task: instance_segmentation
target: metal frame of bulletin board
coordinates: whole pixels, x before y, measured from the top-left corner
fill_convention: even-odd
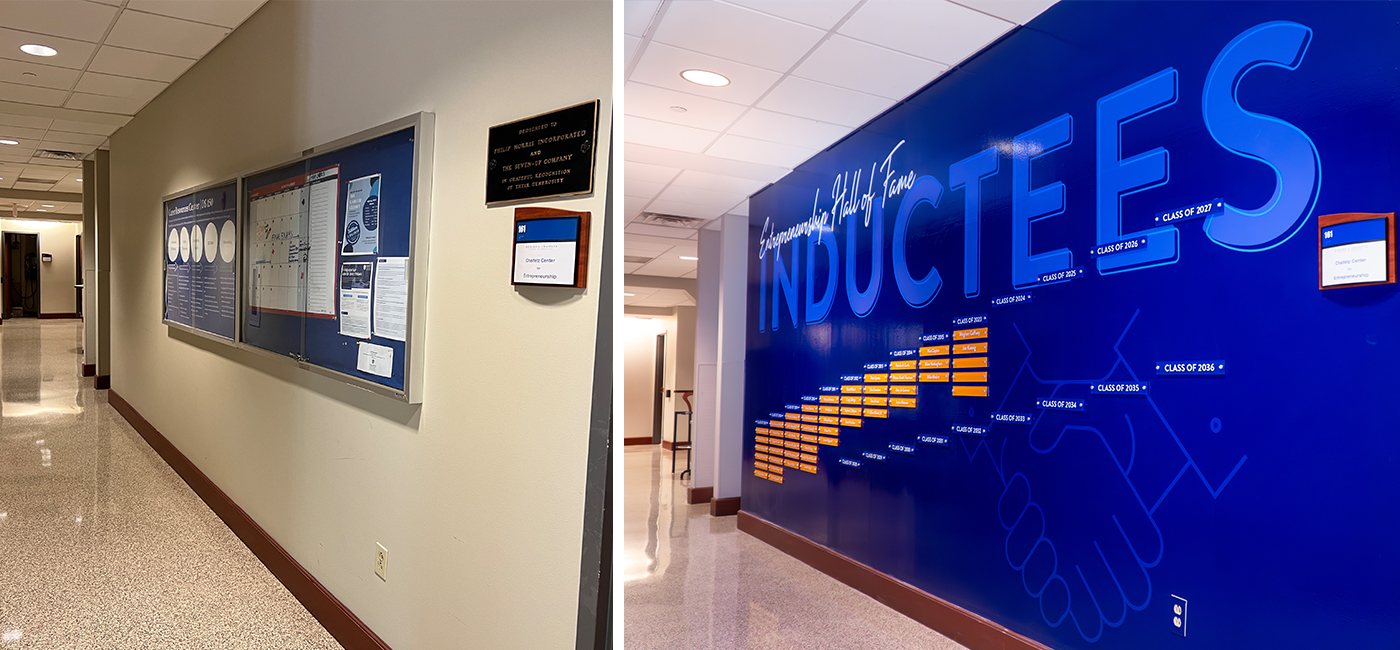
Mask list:
[[[411,130],[412,156],[412,179],[408,186],[408,233],[406,255],[407,301],[401,353],[402,363],[402,388],[322,365],[305,353],[311,344],[308,311],[301,316],[302,353],[280,353],[265,349],[248,338],[248,322],[252,299],[247,288],[253,276],[249,275],[241,283],[239,347],[263,356],[291,361],[302,368],[366,390],[412,404],[422,403],[423,351],[430,209],[431,204],[434,114],[423,112],[397,120],[306,150],[302,156],[244,174],[239,206],[244,216],[245,249],[254,237],[249,198],[256,185],[270,174],[330,158],[359,146]],[[340,297],[341,262],[355,260],[336,253],[335,262],[335,294]],[[346,207],[337,198],[335,227],[338,236],[344,226],[341,220]],[[347,192],[346,178],[336,180],[338,196]],[[251,258],[245,257],[241,271],[249,273]],[[376,253],[365,261],[384,260]],[[376,276],[382,267],[376,262],[373,268]],[[393,382],[397,376],[385,377]],[[337,252],[342,243],[337,239]],[[272,311],[259,305],[259,310]],[[336,311],[341,307],[337,298]]]
[[[241,231],[243,218],[242,204],[238,199],[243,194],[242,177],[235,175],[222,178],[163,196],[161,201],[162,221],[162,250],[166,250],[168,233],[170,229],[169,212],[171,202],[231,184],[234,188],[234,212],[231,219],[234,224],[235,255],[225,263],[231,263],[234,287],[234,311],[232,336],[227,336],[192,325],[169,319],[169,303],[170,287],[169,264],[174,261],[170,255],[163,256],[163,268],[162,323],[171,328],[223,344],[238,346],[238,335],[241,330],[242,296],[241,273],[243,248]]]

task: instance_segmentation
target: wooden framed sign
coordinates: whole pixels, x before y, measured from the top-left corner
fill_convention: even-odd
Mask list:
[[[585,288],[587,279],[589,223],[591,213],[536,207],[524,207],[515,209],[513,244],[512,285]]]
[[[1319,272],[1319,289],[1327,289],[1395,283],[1397,279],[1395,213],[1345,213],[1318,216]]]
[[[489,128],[486,200],[487,206],[520,201],[587,194],[593,191],[599,99]]]

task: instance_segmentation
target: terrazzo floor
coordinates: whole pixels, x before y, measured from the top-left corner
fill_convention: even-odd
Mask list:
[[[686,483],[671,477],[670,453],[651,445],[624,448],[624,538],[621,558],[624,586],[624,646],[627,650],[694,649],[887,650],[898,649],[965,650],[962,646],[737,529],[737,517],[710,517],[707,505],[686,505]]]
[[[80,378],[81,321],[17,319],[0,324],[0,650],[43,649],[107,650],[111,649],[308,650],[342,648],[105,400],[106,392],[93,390],[91,378]]]

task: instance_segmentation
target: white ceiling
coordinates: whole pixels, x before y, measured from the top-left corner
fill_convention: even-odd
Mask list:
[[[1025,24],[1056,0],[649,0],[624,0],[625,130],[624,164],[625,256],[653,261],[625,263],[625,273],[695,278],[695,262],[678,260],[681,255],[694,256],[696,231],[632,222],[645,211],[708,219],[727,214],[747,215],[747,197],[922,87],[1019,24]],[[716,89],[682,80],[681,71],[698,68],[726,75],[732,83]],[[666,307],[664,290],[628,289],[624,304]]]
[[[0,139],[18,140],[19,145],[0,145],[0,188],[80,193],[81,162],[35,157],[37,150],[58,150],[86,156],[105,145],[107,138],[213,48],[267,0],[0,0]],[[22,201],[0,198],[0,215],[10,216],[12,206],[37,219],[54,210],[41,206],[52,201]],[[38,57],[21,52],[20,45],[43,44],[59,51],[54,57]],[[63,214],[81,214],[81,204],[56,208]]]

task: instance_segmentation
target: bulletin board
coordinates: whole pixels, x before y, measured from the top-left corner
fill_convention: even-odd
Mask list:
[[[249,348],[295,360],[304,367],[414,404],[420,401],[422,309],[426,278],[428,203],[431,190],[432,114],[422,113],[310,150],[298,159],[244,176],[241,204],[245,215],[241,341]]]
[[[163,238],[164,295],[162,321],[169,326],[225,342],[234,342],[237,330],[238,300],[238,179],[225,179],[166,196],[162,203],[164,219]]]

